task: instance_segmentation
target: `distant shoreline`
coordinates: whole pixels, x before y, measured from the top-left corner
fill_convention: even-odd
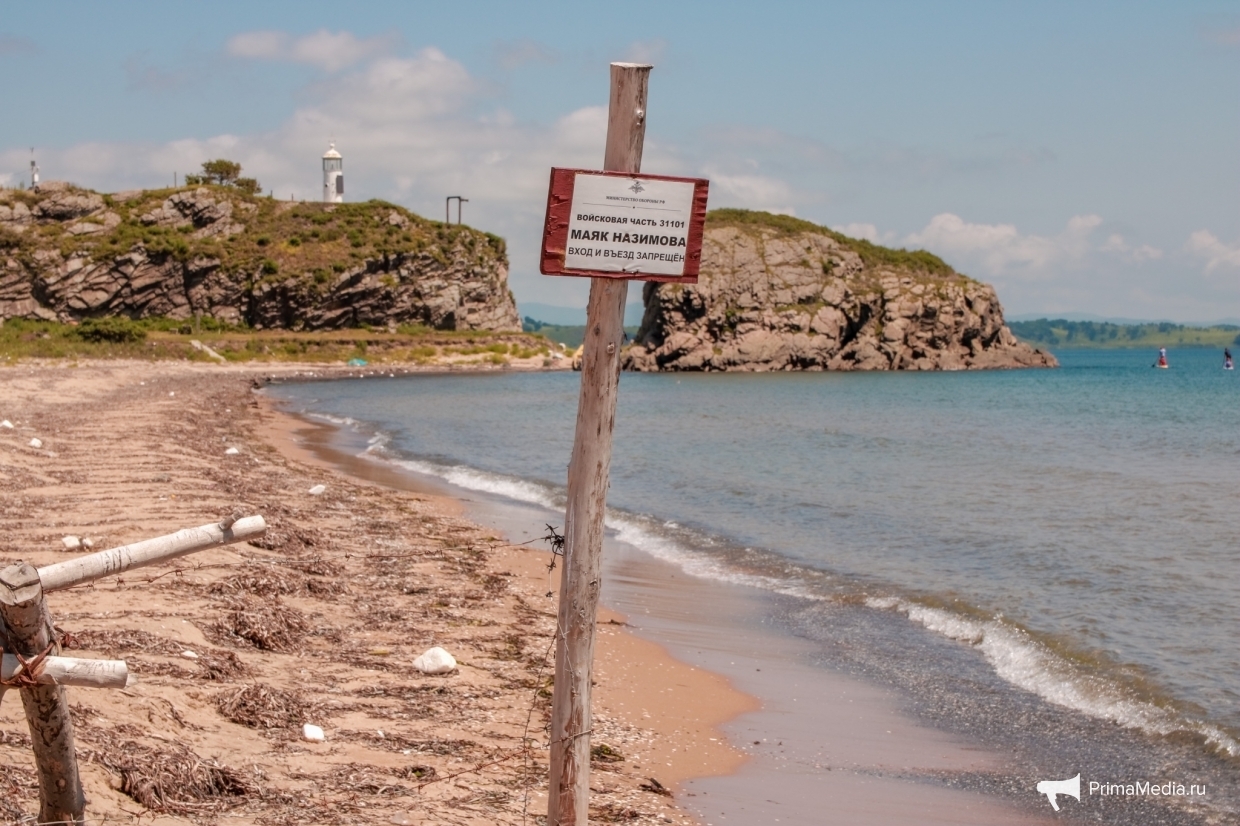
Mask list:
[[[1065,349],[1156,349],[1160,347],[1197,348],[1210,347],[1218,349],[1240,345],[1240,326],[1224,324],[1209,326],[1197,326],[1167,322],[1132,324],[1086,321],[1075,321],[1059,318],[1044,318],[1030,321],[1008,321],[1008,327],[1016,337],[1032,346]]]

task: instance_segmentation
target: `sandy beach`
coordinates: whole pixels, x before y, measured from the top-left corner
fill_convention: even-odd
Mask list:
[[[135,680],[122,690],[68,689],[90,822],[165,824],[226,820],[239,823],[534,823],[545,810],[546,743],[555,583],[546,570],[551,555],[541,541],[518,547],[464,518],[459,503],[392,479],[367,480],[341,472],[304,447],[307,424],[265,406],[254,390],[259,379],[325,369],[134,362],[24,363],[0,372],[0,417],[15,425],[0,432],[0,562],[42,565],[66,559],[65,535],[88,539],[96,551],[218,520],[234,512],[263,514],[270,527],[264,538],[48,596],[65,655],[125,659]],[[693,822],[651,779],[675,793],[688,778],[730,773],[746,760],[714,727],[756,704],[708,670],[674,661],[660,646],[627,633],[621,614],[601,615],[594,739],[600,748],[592,777],[592,821],[644,823]],[[37,789],[27,727],[18,697],[10,691],[0,705],[0,820],[21,823],[37,812]],[[411,667],[412,659],[436,644],[454,653],[460,668],[449,676],[425,676]],[[307,742],[301,734],[304,722],[323,727],[325,742]]]

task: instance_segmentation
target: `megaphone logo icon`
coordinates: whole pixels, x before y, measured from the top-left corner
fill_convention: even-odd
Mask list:
[[[1046,795],[1054,810],[1059,811],[1057,800],[1057,795],[1061,794],[1068,795],[1080,801],[1080,773],[1070,779],[1055,781],[1039,781],[1036,787],[1036,791]]]

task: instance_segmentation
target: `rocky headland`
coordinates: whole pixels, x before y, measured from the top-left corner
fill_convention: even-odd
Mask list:
[[[995,289],[958,273],[929,252],[887,249],[796,218],[727,208],[709,213],[698,285],[646,282],[644,289],[645,314],[633,345],[624,353],[624,368],[639,371],[909,370],[953,370],[1058,366],[1053,355],[1018,341],[1005,324]]]
[[[316,330],[366,326],[420,325],[439,330],[521,331],[521,325],[507,280],[508,264],[504,239],[466,227],[426,220],[398,206],[379,201],[339,204],[283,202],[220,186],[122,192],[110,196],[52,181],[37,191],[0,190],[0,319],[23,318],[65,322],[105,316],[189,318],[201,316],[248,327]]]

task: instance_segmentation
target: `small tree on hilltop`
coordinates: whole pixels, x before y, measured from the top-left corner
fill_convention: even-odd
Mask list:
[[[216,159],[202,163],[202,174],[186,174],[185,179],[186,185],[191,186],[206,184],[214,184],[222,186],[232,186],[250,195],[258,193],[261,189],[259,182],[254,178],[240,176],[242,169],[241,164],[224,159]]]
[[[241,174],[241,164],[224,159],[217,159],[205,162],[202,165],[204,176],[209,181],[221,185],[232,185]]]

